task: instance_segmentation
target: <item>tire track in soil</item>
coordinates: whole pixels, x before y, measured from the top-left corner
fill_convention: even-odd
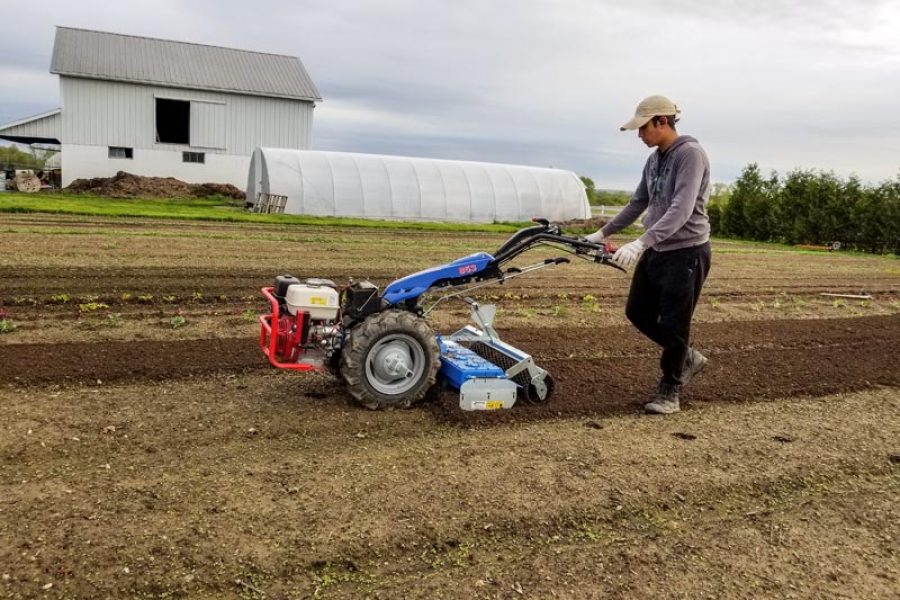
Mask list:
[[[27,386],[54,384],[94,384],[99,380],[106,383],[179,379],[221,372],[241,372],[269,367],[253,338],[197,339],[196,340],[123,342],[117,341],[26,344],[13,344],[0,346],[0,384]]]
[[[720,401],[735,402],[798,396],[819,396],[883,386],[900,386],[900,315],[844,319],[775,321],[699,324],[694,327],[695,342],[710,358],[709,366],[682,395],[686,405]],[[458,409],[458,394],[448,391],[426,406],[438,420],[466,425],[480,425],[561,417],[598,416],[639,410],[653,386],[657,371],[657,349],[629,327],[576,330],[579,337],[564,329],[525,330],[519,329],[500,332],[505,340],[533,353],[539,363],[551,372],[557,383],[555,398],[546,405],[518,405],[513,411],[466,413]],[[256,337],[199,340],[0,345],[0,384],[15,386],[86,384],[178,379],[223,372],[239,373],[270,368],[258,348]]]

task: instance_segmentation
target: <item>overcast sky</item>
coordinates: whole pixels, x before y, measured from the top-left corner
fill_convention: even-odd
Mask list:
[[[710,154],[713,181],[731,182],[750,161],[783,174],[795,168],[821,168],[874,183],[900,175],[900,3],[896,0],[781,0],[753,2],[742,0],[517,1],[453,0],[304,1],[156,0],[151,3],[43,0],[39,3],[1,0],[4,25],[0,34],[0,124],[59,107],[58,77],[48,74],[55,24],[300,56],[323,98],[314,115],[313,148],[559,167],[593,178],[599,188],[632,189],[648,152],[634,132],[619,132],[641,98],[653,94],[666,94],[683,109],[679,132],[696,136]]]

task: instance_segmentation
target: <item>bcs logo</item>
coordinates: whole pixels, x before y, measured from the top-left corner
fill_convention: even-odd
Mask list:
[[[458,270],[460,275],[466,275],[475,273],[477,271],[477,267],[474,263],[469,265],[461,266]]]

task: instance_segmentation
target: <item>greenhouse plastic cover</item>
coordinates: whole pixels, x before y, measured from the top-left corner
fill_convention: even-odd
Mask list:
[[[284,213],[325,216],[360,217],[377,219],[476,222],[522,222],[538,217],[561,221],[590,218],[590,210],[584,186],[580,178],[571,171],[514,165],[338,152],[268,148],[257,148],[251,157],[246,200],[254,204],[261,193],[287,196]]]

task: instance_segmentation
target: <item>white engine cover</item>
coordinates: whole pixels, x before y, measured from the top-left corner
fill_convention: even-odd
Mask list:
[[[339,295],[336,289],[329,286],[317,286],[306,284],[294,284],[289,286],[285,298],[288,311],[291,315],[296,315],[298,311],[310,312],[310,319],[328,321],[336,319],[339,309]]]

